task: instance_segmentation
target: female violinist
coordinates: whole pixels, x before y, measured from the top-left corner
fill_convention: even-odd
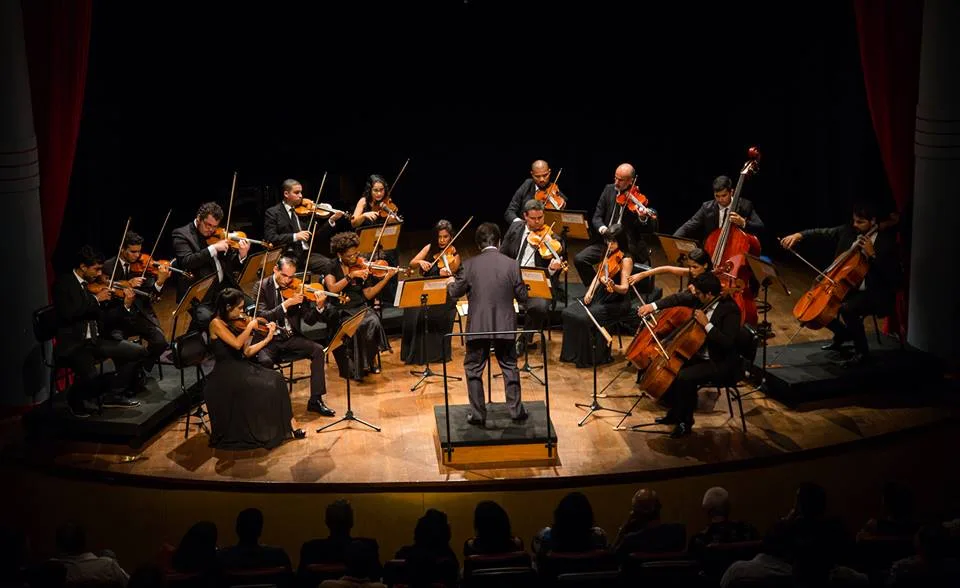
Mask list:
[[[355,337],[358,356],[354,356],[354,341],[350,341],[333,352],[342,377],[353,377],[360,381],[366,373],[380,373],[380,367],[376,361],[377,353],[388,348],[388,341],[378,315],[373,311],[372,302],[397,273],[395,269],[388,269],[381,279],[372,278],[370,268],[363,264],[366,260],[358,255],[359,237],[354,231],[335,234],[331,239],[331,252],[337,259],[323,281],[327,291],[339,294],[346,294],[348,302],[337,305],[331,312],[334,322],[329,328],[335,332],[342,321],[364,308],[369,309],[359,326]]]
[[[396,208],[389,199],[390,186],[382,176],[373,173],[368,179],[363,192],[355,207],[351,221],[352,226],[357,229],[369,226],[381,226],[393,224],[399,221],[399,217],[392,215],[392,211]],[[377,250],[370,261],[385,260],[388,266],[395,267],[399,266],[399,258],[396,250],[383,251]],[[391,281],[387,285],[381,298],[383,306],[391,306],[395,297],[396,283]]]
[[[451,350],[451,340],[442,336],[451,332],[456,315],[456,299],[448,297],[445,305],[423,309],[413,307],[404,309],[401,345],[401,357],[406,364],[422,365],[431,362],[439,362],[450,358]],[[430,243],[424,246],[410,262],[410,267],[419,270],[424,277],[439,277],[450,276],[457,272],[461,264],[461,258],[454,245],[447,248],[453,237],[453,226],[448,220],[439,220],[434,227],[434,237]],[[420,340],[423,330],[421,324],[422,320],[427,320],[426,339],[422,347]],[[446,248],[443,258],[438,256]],[[441,344],[444,348],[441,355]]]
[[[712,271],[713,267],[712,261],[709,255],[703,250],[699,248],[694,248],[682,259],[683,267],[673,266],[660,266],[635,273],[628,278],[630,285],[634,285],[643,280],[649,277],[664,274],[674,275],[683,278],[691,279],[705,272]]]
[[[253,332],[261,327],[258,319],[249,319],[244,326],[235,324],[243,317],[244,295],[239,289],[227,288],[219,293],[215,301],[215,314],[208,327],[211,349],[216,361],[213,371],[207,376],[204,394],[210,417],[211,431],[209,445],[214,448],[236,450],[271,449],[292,438],[301,439],[307,435],[294,418],[286,382],[277,371],[263,367],[254,360],[258,352],[271,342],[276,330],[276,324],[271,322],[266,325],[267,333],[255,343]]]
[[[628,277],[633,271],[633,258],[627,248],[627,237],[623,225],[617,224],[610,226],[603,234],[607,252],[583,300],[600,326],[607,326],[629,311],[629,286]],[[598,364],[610,363],[612,357],[606,343],[581,305],[577,303],[568,305],[562,312],[563,329],[564,333],[560,361],[574,362],[578,368],[593,366],[593,352],[595,343]]]

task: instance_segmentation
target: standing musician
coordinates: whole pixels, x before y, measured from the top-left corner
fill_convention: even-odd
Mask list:
[[[516,330],[516,314],[513,304],[515,298],[519,304],[527,302],[528,294],[516,261],[499,252],[500,230],[496,224],[487,222],[477,227],[475,241],[480,251],[479,255],[468,260],[461,271],[447,287],[448,296],[457,299],[464,295],[468,297],[467,333],[476,333]],[[467,336],[464,366],[471,409],[467,416],[467,423],[484,427],[487,413],[482,378],[492,345],[504,380],[506,400],[511,418],[517,423],[529,417],[521,401],[520,380],[512,334]]]
[[[526,179],[515,192],[504,214],[507,223],[519,222],[523,220],[520,216],[524,204],[528,201],[534,199],[537,191],[545,189],[549,184],[551,176],[551,170],[547,162],[543,160],[536,160],[531,166],[530,172],[531,178]],[[563,195],[561,190],[560,195]]]
[[[674,438],[690,435],[692,429],[699,385],[709,382],[724,381],[736,377],[740,366],[740,355],[737,349],[737,342],[740,330],[740,308],[729,296],[721,295],[721,284],[718,277],[709,271],[694,277],[687,291],[665,297],[658,302],[646,304],[638,308],[638,315],[642,317],[657,311],[675,306],[695,307],[694,318],[706,331],[706,342],[698,354],[690,359],[680,370],[665,396],[671,397],[672,406],[665,416],[656,418],[655,423],[676,425],[670,436]],[[719,296],[720,300],[705,312],[699,308]]]
[[[456,317],[456,299],[448,297],[445,305],[438,307],[426,307],[426,316],[420,307],[411,307],[404,309],[402,326],[401,357],[405,363],[421,365],[431,362],[438,362],[451,358],[451,340],[442,335],[452,332],[453,324]],[[451,276],[459,270],[462,262],[461,258],[455,247],[448,247],[443,259],[437,259],[439,254],[453,240],[453,226],[448,220],[441,219],[434,226],[434,238],[429,244],[424,246],[410,262],[409,267],[419,271],[423,277],[440,277]],[[420,339],[423,335],[420,325],[423,320],[428,320],[426,340],[422,350]]]
[[[382,175],[372,174],[367,180],[362,194],[355,207],[351,220],[351,224],[355,229],[373,225],[382,226],[387,217],[381,216],[382,206],[388,199],[387,197],[390,191],[390,186]],[[396,267],[399,262],[397,251],[393,250],[388,251],[378,250],[373,256],[373,260],[382,259],[386,260],[388,265]],[[389,282],[386,287],[381,300],[384,306],[392,305],[396,290],[396,282]],[[389,218],[387,225],[397,221],[397,217]]]
[[[896,221],[890,221],[888,225],[878,224],[875,209],[870,204],[858,204],[853,208],[852,223],[830,228],[811,229],[785,236],[780,242],[786,249],[791,249],[802,240],[810,238],[814,240],[830,240],[837,244],[836,257],[849,249],[857,242],[869,261],[869,268],[859,288],[849,292],[841,304],[837,318],[826,325],[834,334],[833,341],[821,349],[835,351],[841,350],[843,343],[850,341],[854,343],[855,355],[843,365],[855,365],[867,360],[869,351],[862,318],[869,315],[887,316],[894,311],[896,292],[902,279],[895,231],[881,229],[885,226],[893,225]],[[874,227],[878,229],[868,237],[866,236]]]
[[[79,250],[73,269],[58,278],[51,289],[57,324],[55,354],[57,364],[71,368],[76,379],[67,391],[67,406],[75,417],[82,418],[90,416],[84,402],[88,398],[101,395],[94,388],[94,382],[98,374],[96,363],[110,357],[118,367],[112,378],[111,392],[103,397],[103,407],[136,407],[141,402],[125,396],[136,386],[136,377],[148,352],[143,347],[125,340],[117,341],[105,337],[101,304],[121,293],[116,290],[100,289],[96,295],[89,290],[100,281],[104,259],[88,245]],[[122,288],[122,298],[126,307],[132,307],[135,294],[131,288]]]
[[[282,292],[290,287],[297,273],[296,261],[289,257],[279,257],[272,274],[260,282],[257,315],[278,325],[276,335],[269,344],[257,353],[257,361],[264,367],[273,368],[282,355],[292,353],[298,356],[311,359],[310,396],[307,405],[307,410],[326,416],[335,416],[335,411],[326,405],[323,398],[326,392],[325,381],[325,357],[323,347],[302,335],[302,323],[312,325],[319,321],[325,305],[325,297],[319,296],[316,303],[309,303],[299,291],[285,299]]]
[[[334,333],[344,319],[365,307],[370,307],[370,301],[377,297],[387,284],[397,273],[395,269],[386,270],[382,278],[376,279],[358,254],[359,238],[354,231],[335,234],[331,239],[331,253],[338,258],[323,281],[327,291],[348,296],[349,301],[338,306],[338,310],[332,318],[334,322],[329,325]],[[382,370],[376,362],[377,352],[388,348],[386,335],[378,315],[370,309],[363,318],[355,335],[359,356],[354,358],[354,345],[352,341],[338,348],[334,353],[341,377],[355,377],[359,382],[367,372],[377,374]]]
[[[311,238],[308,228],[312,214],[301,220],[294,209],[303,204],[316,204],[303,197],[303,188],[301,183],[293,179],[286,179],[281,186],[283,200],[265,211],[264,239],[275,246],[284,246],[283,254],[294,259],[300,268],[305,264]],[[323,240],[339,230],[349,230],[343,223],[337,223],[345,216],[339,211],[324,219],[317,218],[316,230],[317,234],[314,244],[316,249]],[[326,274],[333,263],[332,259],[314,251],[310,253],[310,258],[306,269],[322,278]]]
[[[622,224],[626,239],[626,250],[630,253],[635,265],[649,265],[650,249],[645,239],[645,235],[651,235],[657,231],[657,219],[647,218],[643,221],[638,214],[630,211],[625,204],[621,205],[616,202],[617,196],[629,190],[636,184],[636,170],[630,163],[623,163],[615,169],[614,183],[606,185],[598,201],[592,220],[592,225],[595,233],[603,236],[613,224]],[[575,255],[575,265],[583,284],[589,284],[593,279],[595,272],[594,267],[602,260],[607,244],[601,241],[588,246]],[[653,280],[644,287],[637,287],[642,292],[650,292],[653,288]]]
[[[554,289],[558,287],[559,271],[562,267],[562,261],[552,256],[548,259],[541,256],[538,248],[529,243],[528,238],[532,232],[537,232],[544,228],[544,203],[531,198],[523,204],[523,223],[512,223],[504,236],[499,252],[518,261],[521,267],[534,267],[547,269]],[[549,327],[549,313],[550,301],[542,298],[530,298],[525,305],[526,311],[523,328],[533,331],[539,331]],[[534,333],[530,332],[526,337],[519,339],[518,353],[534,341]],[[561,238],[557,236],[562,248],[566,245]]]
[[[103,266],[106,273],[101,274],[102,283],[107,283],[108,278],[107,274],[115,276],[115,280],[125,282],[132,287],[150,294],[150,296],[137,295],[129,308],[118,300],[110,304],[111,310],[106,313],[106,327],[113,338],[119,341],[131,336],[140,336],[147,344],[147,355],[142,364],[144,372],[150,372],[168,346],[167,341],[158,318],[152,304],[153,297],[159,297],[166,281],[172,272],[164,263],[157,266],[157,276],[147,274],[145,278],[130,268],[141,259],[143,239],[140,235],[132,231],[127,231],[124,241],[124,246],[119,256],[108,259]]]
[[[729,211],[733,194],[733,182],[728,176],[720,175],[712,183],[714,198],[704,202],[694,215],[674,232],[675,237],[693,239],[703,244],[711,233],[722,226],[728,212],[731,223],[752,234],[756,234],[764,229],[764,224],[756,212],[753,203],[742,196],[739,200],[737,210]]]

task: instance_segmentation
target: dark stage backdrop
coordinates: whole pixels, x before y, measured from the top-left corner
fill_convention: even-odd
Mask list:
[[[207,14],[181,9],[158,15],[124,3],[97,3],[94,8],[86,99],[68,208],[56,256],[59,262],[85,240],[113,254],[127,215],[151,243],[168,208],[173,207],[172,227],[189,221],[200,202],[214,198],[226,206],[232,172],[238,169],[243,205],[234,209],[238,220],[251,220],[254,237],[263,232],[255,195],[267,185],[273,192],[285,177],[299,178],[312,196],[324,171],[332,174],[326,198],[351,208],[368,173],[394,176],[408,156],[412,163],[393,194],[410,230],[425,229],[442,216],[457,225],[469,216],[501,222],[506,205],[535,158],[547,158],[574,208],[591,211],[618,163],[631,162],[639,169],[639,186],[660,213],[662,230],[671,232],[711,196],[710,180],[721,173],[736,177],[751,144],[763,151],[759,174],[748,181],[743,195],[753,200],[769,228],[763,239],[764,253],[780,257],[774,238],[796,230],[848,221],[850,201],[862,197],[891,202],[867,107],[852,7],[846,2],[753,3],[618,10],[582,8],[574,15],[453,2],[432,7],[429,15],[363,14],[282,11],[274,6]],[[169,231],[159,249],[169,254]]]

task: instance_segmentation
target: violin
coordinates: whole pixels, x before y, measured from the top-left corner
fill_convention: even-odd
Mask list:
[[[649,202],[649,199],[637,189],[636,185],[632,185],[630,189],[617,195],[616,199],[616,203],[621,206],[625,205],[628,210],[636,214],[641,222],[645,223],[650,219],[657,219],[657,212],[653,209],[646,206]]]
[[[340,294],[327,291],[322,284],[318,283],[304,284],[300,278],[294,278],[288,286],[280,290],[281,294],[284,299],[289,299],[301,293],[305,299],[310,301],[317,302],[326,297],[333,297],[339,299],[341,303],[345,303],[349,302],[349,297],[344,294]]]
[[[559,239],[554,238],[552,234],[552,226],[542,226],[539,230],[529,232],[527,238],[528,243],[537,250],[541,257],[545,259],[550,259],[555,258],[561,262],[561,271],[568,271],[568,263],[560,258],[563,246]]]
[[[315,203],[308,199],[303,199],[300,204],[294,208],[294,212],[299,216],[315,215],[321,218],[327,218],[338,213],[345,216],[349,216],[346,212],[334,208],[330,205],[326,203]]]
[[[550,209],[561,210],[565,208],[566,204],[566,199],[561,195],[556,183],[554,182],[543,189],[536,192],[534,196],[535,199],[544,203],[544,209]]]
[[[434,262],[440,265],[452,275],[460,268],[460,260],[456,248],[451,246],[444,251],[437,252],[433,257]]]
[[[141,255],[138,260],[130,264],[130,271],[133,273],[149,273],[153,275],[157,275],[159,267],[166,267],[169,271],[178,273],[191,280],[193,275],[192,273],[172,266],[173,261],[167,260],[155,260],[149,255]]]
[[[623,251],[618,249],[617,251],[606,257],[598,271],[598,275],[602,272],[603,276],[600,278],[608,292],[614,292],[614,286],[613,277],[620,273],[622,267],[622,263],[624,255]]]
[[[109,284],[100,282],[87,282],[86,287],[88,291],[95,295],[96,295],[105,290],[109,289],[115,298],[124,298],[124,291],[129,288],[133,290],[138,295],[150,297],[151,295],[147,292],[131,287],[129,281],[114,281],[112,288]]]
[[[239,248],[239,241],[244,240],[254,244],[259,244],[266,248],[272,248],[272,244],[268,242],[249,238],[244,231],[231,231],[228,236],[222,227],[216,229],[212,236],[207,238],[207,244],[212,245],[223,240],[227,240],[229,247],[235,249]]]
[[[378,213],[381,219],[387,219],[392,217],[399,221],[403,220],[397,213],[398,209],[397,205],[391,201],[389,195],[382,200],[378,201],[374,200],[371,204],[371,210]]]
[[[251,319],[246,313],[241,312],[240,316],[236,319],[232,319],[228,322],[228,326],[236,333],[241,333],[246,329],[247,325]],[[269,328],[267,325],[268,321],[263,317],[256,317],[258,323],[256,327],[254,327],[254,332],[264,335],[269,334]]]
[[[359,255],[356,261],[353,265],[349,266],[348,271],[351,271],[367,269],[372,276],[379,278],[385,277],[390,270],[396,270],[397,274],[407,274],[410,268],[404,268],[389,266],[387,261],[381,259],[370,261]]]

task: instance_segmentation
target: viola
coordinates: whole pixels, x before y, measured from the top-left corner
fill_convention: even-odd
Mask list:
[[[537,191],[534,196],[535,199],[544,203],[544,209],[550,209],[561,210],[565,208],[566,204],[566,199],[561,195],[556,182],[550,184],[543,189]]]
[[[281,296],[285,299],[289,299],[301,293],[305,299],[310,301],[317,302],[326,297],[333,297],[338,299],[343,303],[349,302],[349,297],[344,295],[327,291],[322,284],[318,283],[304,284],[300,278],[293,278],[290,284],[280,290]]]
[[[144,254],[136,261],[130,264],[130,272],[139,274],[149,273],[153,275],[157,275],[159,267],[164,267],[173,272],[179,273],[189,279],[192,279],[192,273],[172,266],[173,261],[167,260],[158,260],[154,259],[149,255]]]
[[[636,185],[632,185],[630,189],[617,195],[616,199],[616,203],[621,206],[625,205],[628,210],[636,214],[642,222],[646,222],[650,219],[657,219],[657,213],[654,209],[647,207],[649,199],[637,189]]]
[[[231,231],[228,236],[222,227],[216,229],[212,236],[207,238],[207,244],[212,245],[226,239],[230,247],[235,249],[239,248],[239,241],[244,240],[254,244],[259,244],[266,248],[272,248],[272,244],[268,242],[249,238],[244,231]]]
[[[567,262],[559,257],[563,247],[561,241],[553,237],[551,225],[542,227],[536,231],[531,231],[528,233],[527,240],[531,247],[535,247],[542,258],[547,259],[558,259],[561,263],[561,271],[567,271],[568,267]]]

